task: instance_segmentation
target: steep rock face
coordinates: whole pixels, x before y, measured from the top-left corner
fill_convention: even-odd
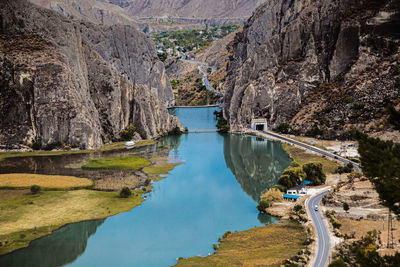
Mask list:
[[[129,25],[141,30],[147,31],[150,25],[140,22],[133,17],[126,13],[122,6],[97,0],[81,0],[77,1],[71,0],[29,0],[29,1],[38,5],[55,11],[69,18],[84,20],[97,24],[113,25],[118,24]]]
[[[224,113],[234,131],[239,131],[244,127],[249,127],[252,118],[267,118],[271,126],[275,127],[288,120],[296,130],[303,133],[315,130],[331,137],[342,134],[353,126],[369,129],[365,122],[383,109],[388,104],[400,97],[394,85],[397,75],[399,52],[399,3],[395,1],[350,1],[328,0],[319,1],[303,0],[271,0],[259,7],[244,27],[243,32],[237,34],[233,44],[230,48],[233,54],[228,67],[228,76],[225,84]],[[362,114],[357,113],[356,120],[352,120],[353,113],[360,103],[363,108]],[[337,127],[334,132],[329,126],[337,126],[341,123],[347,127]]]
[[[170,29],[171,25],[169,27],[146,23],[146,21],[167,24],[173,23],[177,29],[189,24],[193,27],[194,25],[207,23],[212,26],[243,23],[248,19],[255,8],[266,0],[176,0],[172,1],[160,0],[29,0],[32,2],[39,5],[53,10],[69,18],[73,17],[75,18],[84,19],[97,24],[106,24],[108,25],[121,24],[134,26],[146,32]]]
[[[24,0],[2,1],[0,7],[0,145],[7,148],[18,147],[18,145],[39,142],[44,146],[54,143],[63,143],[84,148],[100,147],[106,141],[119,138],[121,133],[131,124],[135,125],[137,131],[143,139],[157,136],[179,125],[177,118],[168,114],[166,107],[173,99],[172,91],[162,63],[157,59],[155,50],[149,38],[128,26],[98,26],[85,22],[73,22],[54,12],[33,6]]]

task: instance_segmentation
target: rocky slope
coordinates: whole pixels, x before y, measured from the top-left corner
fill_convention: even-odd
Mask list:
[[[24,144],[40,143],[43,147],[56,143],[61,143],[82,148],[92,148],[100,146],[108,141],[118,139],[123,131],[133,124],[141,138],[151,138],[166,132],[179,124],[177,118],[169,115],[165,107],[173,101],[173,93],[162,62],[158,60],[152,41],[148,37],[129,26],[99,26],[86,22],[72,21],[52,11],[37,7],[24,0],[0,1],[0,146],[7,148],[16,148]]]
[[[118,4],[128,10],[128,13],[136,17],[141,18],[154,19],[160,21],[168,21],[167,18],[175,18],[175,22],[192,22],[204,20],[208,20],[210,24],[233,23],[238,23],[243,22],[250,16],[253,11],[263,0],[221,0],[217,1],[213,0],[177,0],[173,1],[161,0],[108,0],[108,2]]]
[[[330,138],[345,136],[350,129],[357,128],[372,132],[387,127],[381,123],[385,120],[384,109],[390,103],[395,105],[400,102],[399,88],[400,84],[399,48],[400,40],[400,2],[393,0],[379,1],[375,0],[351,1],[327,0],[315,1],[307,0],[270,0],[257,9],[244,27],[243,32],[237,34],[233,43],[229,48],[233,54],[228,67],[228,76],[225,85],[224,114],[235,132],[249,126],[252,118],[267,118],[271,126],[275,127],[284,122],[289,122],[295,131],[312,135],[322,135]]]
[[[111,25],[116,24],[123,24],[135,26],[146,32],[151,31],[188,28],[186,26],[194,29],[197,25],[207,23],[213,26],[218,25],[237,23],[243,23],[249,18],[256,7],[266,0],[221,0],[217,1],[211,0],[178,0],[174,1],[158,0],[82,0],[78,1],[72,0],[29,0],[39,5],[52,9],[68,17],[72,16],[76,18],[88,20],[95,23],[99,23]]]
[[[113,25],[117,24],[130,25],[145,32],[149,31],[149,26],[147,23],[143,23],[131,16],[122,8],[125,6],[120,6],[115,4],[97,0],[82,0],[78,1],[70,0],[28,0],[31,2],[38,5],[55,11],[69,18],[73,19],[86,20],[93,23],[98,24]]]

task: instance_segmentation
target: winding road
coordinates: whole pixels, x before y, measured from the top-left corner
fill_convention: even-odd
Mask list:
[[[323,215],[320,212],[319,208],[316,211],[315,209],[316,205],[318,208],[319,204],[322,199],[329,191],[326,191],[322,193],[312,197],[308,202],[308,208],[317,233],[318,247],[313,266],[316,267],[325,267],[327,263],[329,257],[330,251],[330,241],[329,232],[325,223],[323,219]]]
[[[329,231],[323,219],[323,216],[320,212],[319,208],[319,204],[322,199],[329,191],[324,192],[319,194],[311,197],[308,202],[307,206],[314,225],[317,233],[317,237],[318,247],[316,254],[315,260],[313,266],[316,267],[325,267],[327,263],[330,253],[330,242]],[[319,148],[303,143],[281,135],[274,133],[270,131],[259,131],[268,137],[269,136],[298,146],[312,151],[322,155],[328,157],[346,164],[351,163],[356,171],[361,173],[362,171],[359,165],[354,162]],[[317,205],[318,209],[314,210]]]
[[[278,134],[274,133],[270,131],[260,131],[264,134],[268,136],[288,142],[312,151],[341,162],[346,164],[351,163],[353,166],[355,171],[362,173],[360,166],[356,163],[352,161],[339,156],[324,150],[311,145],[306,144]]]

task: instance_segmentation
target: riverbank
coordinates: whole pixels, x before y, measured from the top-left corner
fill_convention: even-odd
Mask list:
[[[68,224],[84,221],[102,219],[121,213],[127,212],[141,204],[144,200],[143,195],[151,191],[153,187],[151,181],[155,182],[160,180],[180,163],[170,163],[165,148],[161,147],[158,152],[158,156],[154,156],[154,152],[141,152],[134,156],[88,159],[75,168],[88,169],[92,172],[110,172],[108,176],[103,176],[99,179],[90,179],[71,176],[32,174],[28,173],[22,174],[0,174],[0,256],[18,249],[28,246],[31,241],[50,234],[55,230]],[[123,186],[128,186],[132,190],[132,195],[127,198],[120,198],[119,191]],[[39,154],[26,152],[19,154],[13,152],[11,155],[18,158],[26,155],[33,156],[44,156],[47,151]],[[35,194],[31,193],[29,189],[33,184],[41,186],[42,192]],[[119,149],[122,144],[115,144],[95,151],[108,151],[105,149]],[[51,151],[50,155],[64,155],[64,151]],[[143,146],[155,142],[142,142],[137,146]],[[83,154],[89,151],[79,151]],[[127,175],[121,175],[124,171]]]
[[[271,224],[266,226],[253,228],[248,230],[233,233],[222,239],[220,244],[216,245],[217,251],[213,254],[206,257],[193,257],[186,259],[180,259],[175,266],[181,267],[192,266],[280,266],[285,260],[294,256],[301,250],[306,248],[305,244],[307,237],[306,231],[302,225],[294,222],[285,221],[275,224]]]
[[[8,151],[0,152],[0,161],[1,161],[7,158],[18,157],[41,156],[53,156],[73,154],[85,154],[95,152],[102,152],[127,148],[125,145],[126,142],[115,142],[117,143],[108,144],[102,147],[97,149],[85,150],[73,149],[75,150],[59,150],[45,151],[41,150],[23,151]],[[151,139],[147,140],[138,141],[130,148],[136,148],[145,146],[154,145],[155,141]]]
[[[0,255],[6,254],[18,249],[28,246],[31,241],[49,234],[61,227],[68,224],[78,222],[106,218],[124,212],[126,212],[139,205],[143,202],[142,195],[151,189],[149,185],[145,190],[136,190],[134,194],[129,198],[124,199],[119,197],[119,192],[106,192],[91,190],[57,191],[45,191],[39,194],[34,195],[28,190],[0,190]]]

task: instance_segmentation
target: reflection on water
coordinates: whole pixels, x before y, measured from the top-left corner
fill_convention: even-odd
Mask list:
[[[0,174],[5,173],[30,173],[52,175],[61,175],[81,177],[91,179],[95,181],[103,179],[125,178],[137,175],[137,171],[131,170],[94,170],[82,169],[81,167],[88,159],[101,158],[123,157],[135,155],[153,157],[157,156],[168,157],[170,149],[179,146],[179,140],[166,141],[166,142],[144,147],[132,149],[123,149],[108,151],[77,154],[68,154],[52,156],[37,156],[8,158],[0,162]]]
[[[94,221],[87,221],[68,225],[56,231],[52,234],[31,242],[29,249],[21,249],[0,258],[0,266],[14,266],[25,267],[37,266],[44,267],[61,266],[72,262],[78,258],[86,249],[88,238],[94,234],[99,226],[103,224],[105,220],[96,220]]]
[[[29,247],[0,258],[0,266],[58,266],[62,265],[85,266],[169,266],[175,264],[178,257],[204,256],[214,251],[212,246],[227,230],[239,231],[262,225],[277,222],[273,217],[263,214],[259,214],[256,208],[259,195],[264,190],[274,185],[281,172],[289,165],[290,160],[279,144],[254,137],[213,133],[193,133],[188,135],[164,137],[158,146],[166,146],[171,161],[184,162],[173,170],[166,179],[154,184],[154,190],[147,195],[147,200],[131,211],[111,217],[106,220],[72,224],[63,228],[51,235],[33,242]],[[4,162],[15,164],[0,171],[13,170],[17,165],[20,170],[42,173],[85,175],[82,170],[64,167],[76,164],[85,159],[89,155],[67,155],[56,157],[45,157],[10,159]],[[179,109],[175,111],[183,123],[191,129],[211,129],[215,127],[214,108],[202,109]],[[134,152],[121,151],[104,154],[90,154],[89,157],[114,156],[118,153],[127,154]],[[150,152],[157,146],[147,148]],[[105,175],[100,172],[96,175]]]
[[[258,201],[262,192],[276,185],[278,179],[283,171],[289,166],[291,161],[287,154],[282,148],[280,143],[257,137],[245,135],[233,135],[229,134],[224,136],[224,155],[227,166],[233,173],[244,191],[256,201]]]

